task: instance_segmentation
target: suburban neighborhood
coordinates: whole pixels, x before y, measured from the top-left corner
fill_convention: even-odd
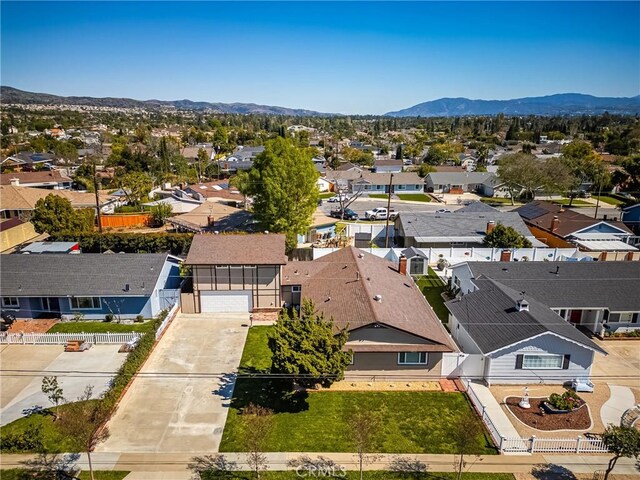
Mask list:
[[[339,478],[366,480],[629,480],[640,477],[640,117],[638,37],[639,2],[553,4],[553,21],[533,4],[364,2],[328,3],[215,2],[75,3],[2,2],[2,81],[0,113],[0,478],[11,480],[167,480]],[[41,54],[54,47],[55,59]]]

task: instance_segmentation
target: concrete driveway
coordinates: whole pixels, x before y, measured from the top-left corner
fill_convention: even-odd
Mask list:
[[[640,340],[618,340],[602,341],[594,339],[595,343],[609,353],[607,356],[595,354],[594,360],[591,373],[594,382],[604,382],[610,384],[628,386],[636,389],[636,392],[640,391]]]
[[[212,453],[218,450],[228,412],[229,404],[248,329],[249,318],[248,314],[179,314],[169,327],[142,369],[140,375],[134,380],[109,424],[111,437],[96,449],[103,452]]]
[[[86,385],[93,385],[94,397],[106,390],[110,381],[126,358],[126,354],[118,353],[119,345],[95,345],[85,352],[64,352],[64,345],[6,345],[0,351],[0,360],[2,371],[0,378],[1,399],[0,404],[0,424],[4,425],[24,416],[23,410],[37,406],[48,408],[52,406],[41,389],[43,375],[57,376],[66,401],[75,401],[84,391]]]

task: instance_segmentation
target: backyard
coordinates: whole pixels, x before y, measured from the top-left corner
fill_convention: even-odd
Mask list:
[[[221,452],[240,451],[244,450],[242,409],[251,403],[273,409],[273,427],[267,438],[268,451],[346,452],[353,451],[351,436],[346,420],[358,409],[370,412],[379,412],[384,418],[377,433],[373,451],[391,453],[454,453],[454,441],[451,426],[462,417],[469,422],[480,422],[463,393],[419,392],[300,391],[293,393],[289,382],[274,378],[264,378],[264,374],[268,374],[271,362],[267,341],[267,335],[271,327],[252,327],[249,331],[240,367],[240,376],[237,380],[220,448]],[[495,450],[488,439],[488,435],[483,434],[476,439],[475,454],[494,454]],[[253,378],[251,374],[263,374]]]
[[[446,289],[444,283],[431,267],[428,267],[428,276],[422,276],[416,277],[416,283],[423,294],[433,309],[437,316],[443,323],[447,322],[449,312],[444,304],[444,300],[441,295]]]

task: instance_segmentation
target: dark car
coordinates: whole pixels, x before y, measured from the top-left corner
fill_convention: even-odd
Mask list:
[[[354,211],[348,208],[344,210],[344,214],[343,216],[340,209],[330,211],[330,216],[336,218],[342,218],[346,220],[357,220],[358,218],[358,214]]]

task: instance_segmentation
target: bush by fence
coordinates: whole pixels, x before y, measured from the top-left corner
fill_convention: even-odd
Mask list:
[[[110,249],[115,252],[136,253],[156,253],[169,252],[174,255],[186,255],[192,242],[193,234],[187,233],[105,233],[101,235],[97,232],[81,233],[56,233],[50,237],[50,241],[77,241],[84,253],[100,253]]]

